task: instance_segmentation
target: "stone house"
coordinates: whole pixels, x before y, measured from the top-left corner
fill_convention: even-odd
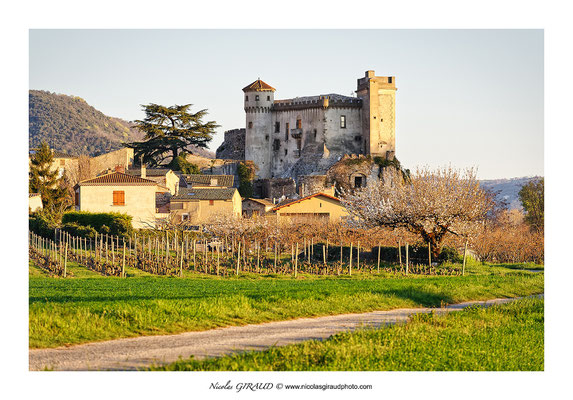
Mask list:
[[[146,168],[144,165],[140,168],[127,170],[126,174],[154,181],[159,185],[164,187],[168,189],[171,195],[176,195],[178,192],[180,184],[180,177],[175,172],[170,169],[166,168]]]
[[[280,219],[285,218],[296,218],[305,219],[307,218],[316,219],[327,222],[338,222],[349,214],[338,198],[324,193],[316,193],[297,200],[289,200],[279,204],[270,210]]]
[[[98,177],[81,181],[74,186],[76,210],[94,212],[115,212],[127,214],[132,216],[132,226],[137,229],[151,228],[155,227],[157,210],[156,203],[156,194],[168,192],[168,189],[151,180],[118,172],[114,172]]]
[[[268,213],[276,205],[271,202],[272,201],[265,199],[247,198],[242,200],[242,213],[243,217],[251,218],[254,215],[258,216],[262,216]]]
[[[192,224],[199,224],[207,222],[214,217],[223,216],[231,218],[236,217],[240,217],[242,212],[241,197],[236,188],[211,187],[203,187],[197,188],[194,187],[190,188],[181,188],[178,194],[170,199],[170,210],[175,222],[183,222],[188,221]]]

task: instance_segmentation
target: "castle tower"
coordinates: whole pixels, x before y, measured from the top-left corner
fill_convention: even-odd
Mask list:
[[[257,165],[258,169],[256,173],[257,178],[271,178],[271,158],[272,152],[271,147],[272,117],[271,108],[274,102],[274,95],[275,89],[259,79],[242,89],[244,93],[244,107],[246,114],[245,155],[245,160],[251,160]]]
[[[397,89],[395,85],[395,77],[388,77],[376,76],[374,71],[370,70],[365,73],[365,78],[358,78],[356,95],[363,100],[362,124],[362,132],[364,147],[364,153],[374,156],[393,157],[395,150],[395,94]]]

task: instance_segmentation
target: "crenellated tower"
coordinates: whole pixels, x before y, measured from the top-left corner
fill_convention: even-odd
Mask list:
[[[374,71],[370,70],[365,73],[365,78],[359,78],[357,84],[357,97],[361,99],[363,103],[362,110],[362,130],[364,149],[363,147],[364,154],[369,154],[375,156],[382,156],[386,158],[392,158],[395,152],[395,94],[397,89],[395,83],[395,77],[391,76],[376,76]]]
[[[274,95],[275,89],[259,79],[242,89],[244,93],[244,109],[246,113],[245,154],[245,159],[254,161],[258,168],[256,174],[257,178],[267,178],[271,177],[272,155],[271,143],[272,125],[272,106],[274,102]]]

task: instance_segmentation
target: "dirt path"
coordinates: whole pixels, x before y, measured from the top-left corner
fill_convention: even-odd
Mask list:
[[[485,301],[472,301],[449,306],[445,308],[422,308],[400,309],[312,318],[303,318],[292,320],[236,327],[230,327],[198,332],[190,332],[174,335],[138,337],[50,349],[35,349],[29,351],[29,370],[40,370],[47,368],[57,370],[133,370],[154,364],[168,363],[194,355],[196,359],[223,355],[238,351],[251,350],[263,350],[273,346],[280,346],[315,339],[325,339],[338,332],[357,329],[362,326],[371,326],[375,327],[407,321],[409,316],[416,313],[428,313],[434,310],[438,315],[451,311],[457,311],[474,304],[485,306],[510,302],[516,299],[496,299]]]

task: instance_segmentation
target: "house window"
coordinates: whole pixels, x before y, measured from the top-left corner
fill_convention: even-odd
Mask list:
[[[341,115],[340,118],[340,128],[346,128],[346,117],[345,115]]]
[[[275,133],[279,133],[280,131],[280,122],[275,122]]]
[[[255,98],[256,101],[259,101],[259,95],[256,95]]]
[[[302,129],[301,119],[297,119],[296,126],[297,129]]]
[[[123,191],[113,191],[113,205],[116,206],[124,206],[125,204],[125,192]]]
[[[248,101],[248,96],[245,96],[245,101]]]
[[[289,123],[285,123],[285,141],[288,141],[289,137]]]
[[[251,129],[252,127],[252,121],[249,121],[248,124],[248,128]]]
[[[365,183],[365,178],[364,180],[362,176],[356,176],[354,179],[354,187],[357,188],[363,187]]]
[[[59,163],[61,167],[62,166],[65,166],[65,160],[63,159],[61,159]]]
[[[76,191],[75,192],[75,205],[79,205],[80,204],[79,195],[79,190],[78,190]]]
[[[182,223],[184,221],[188,221],[189,219],[189,213],[185,213],[181,215],[181,219]]]
[[[392,77],[388,77],[388,83],[392,83]]]
[[[214,200],[209,200],[209,205],[212,206],[214,205]]]

